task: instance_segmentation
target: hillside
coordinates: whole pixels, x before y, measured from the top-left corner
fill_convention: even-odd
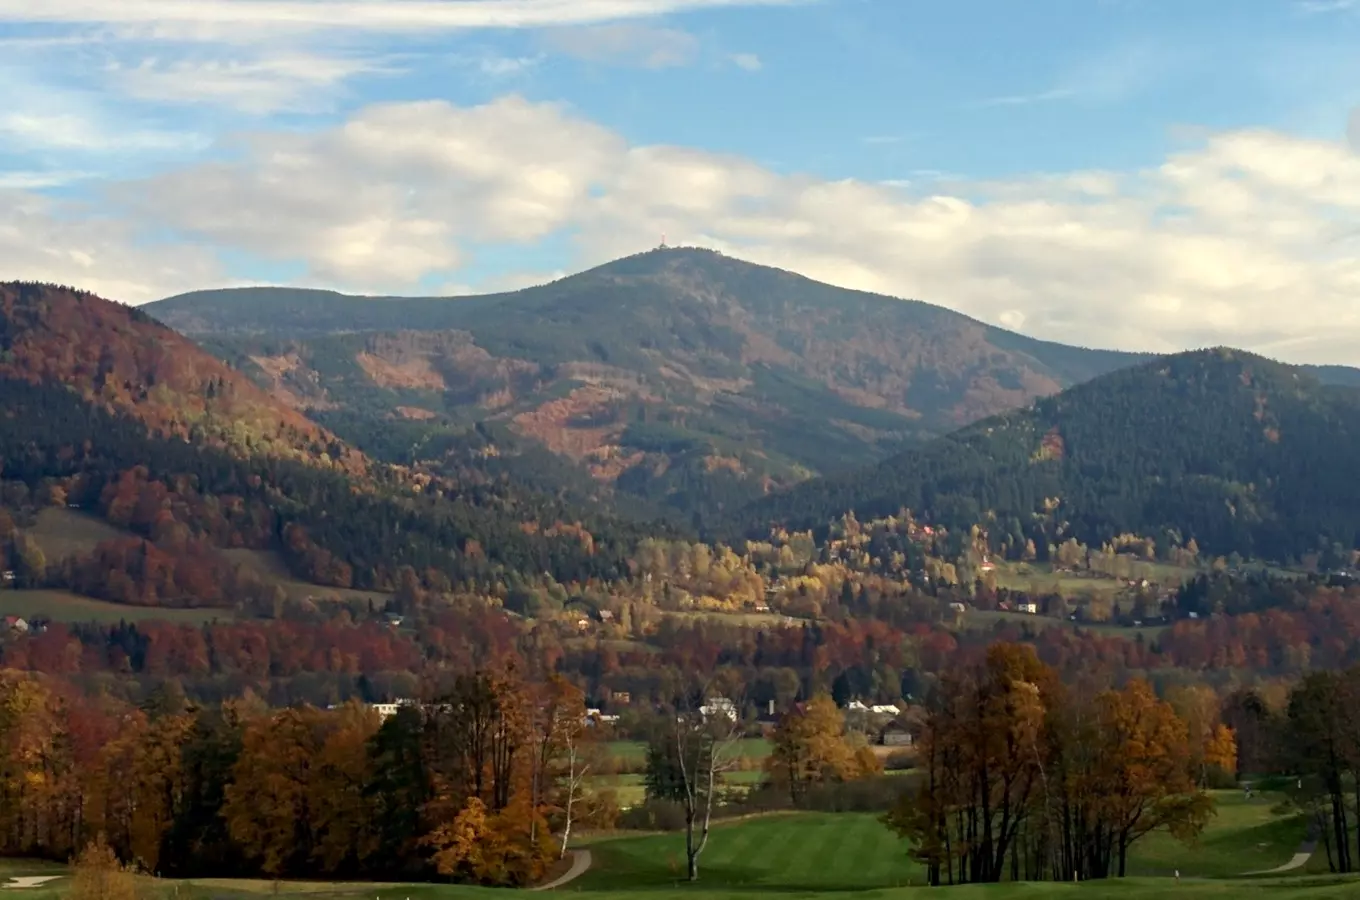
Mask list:
[[[367,467],[362,457],[336,440],[335,436],[294,409],[279,403],[247,378],[140,311],[75,290],[40,284],[0,284],[0,378],[23,380],[33,384],[60,384],[104,410],[138,419],[154,433],[227,449],[238,455],[256,454],[295,459],[361,474]]]
[[[1136,355],[1061,346],[1010,333],[929,304],[845,290],[703,250],[667,249],[637,255],[542,286],[502,295],[465,298],[377,298],[278,288],[199,292],[149,304],[143,310],[199,340],[294,407],[318,413],[360,413],[370,422],[399,417],[437,429],[444,423],[492,422],[587,469],[598,482],[678,510],[713,512],[807,477],[875,461],[904,446],[1140,360]],[[361,429],[341,432],[363,446]]]
[[[58,589],[122,603],[171,606],[251,605],[266,610],[293,590],[256,565],[241,566],[238,551],[253,550],[280,561],[281,574],[331,589],[393,590],[423,584],[446,590],[452,585],[547,570],[565,581],[615,573],[638,535],[594,511],[508,480],[475,460],[474,446],[461,446],[467,459],[439,474],[370,459],[206,352],[135,310],[78,291],[27,284],[0,286],[0,569],[16,572],[16,586],[31,590]],[[79,546],[54,545],[40,533],[44,510],[56,506],[87,512],[117,529]]]
[[[1234,350],[1216,349],[1171,356],[1097,378],[1025,409],[980,421],[949,436],[854,473],[813,481],[752,505],[733,520],[733,530],[760,535],[775,521],[791,527],[816,527],[850,510],[862,518],[908,508],[932,521],[961,528],[988,521],[992,548],[1016,556],[1030,539],[1040,550],[1070,537],[1095,547],[1129,532],[1156,538],[1161,546],[1194,540],[1203,551],[1284,560],[1319,550],[1343,560],[1360,537],[1360,484],[1355,478],[1360,453],[1360,391],[1324,385],[1307,372]]]

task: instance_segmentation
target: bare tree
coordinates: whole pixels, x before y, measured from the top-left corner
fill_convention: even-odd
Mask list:
[[[737,744],[744,731],[739,704],[730,699],[712,694],[707,687],[698,694],[700,705],[682,704],[675,717],[673,735],[679,779],[679,792],[685,815],[687,877],[690,882],[698,881],[698,859],[707,845],[715,799],[723,773],[734,769],[737,761]]]
[[[565,782],[564,819],[559,858],[565,858],[570,838],[574,804],[584,779],[590,768],[589,764],[581,761],[579,751],[579,729],[573,728],[567,731],[564,736],[566,751],[567,768]]]

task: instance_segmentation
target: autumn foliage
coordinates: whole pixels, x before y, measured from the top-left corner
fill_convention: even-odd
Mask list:
[[[531,685],[508,668],[463,673],[442,688],[432,683],[425,703],[408,705],[385,721],[372,708],[352,702],[330,710],[304,706],[272,710],[251,696],[197,709],[170,692],[141,709],[78,693],[57,682],[0,669],[0,853],[65,859],[79,852],[78,883],[90,882],[86,897],[121,897],[125,866],[186,877],[217,876],[424,878],[519,886],[539,878],[557,853],[553,835],[567,827],[566,762],[585,715],[580,693],[556,680]]]
[[[912,841],[912,854],[926,864],[931,884],[1045,879],[1068,880],[1124,875],[1129,847],[1158,829],[1185,840],[1198,834],[1213,811],[1212,800],[1197,788],[1192,744],[1185,721],[1142,680],[1094,693],[1065,687],[1028,647],[998,643],[975,661],[946,671],[932,699],[920,749],[923,784],[884,818],[888,825]]]

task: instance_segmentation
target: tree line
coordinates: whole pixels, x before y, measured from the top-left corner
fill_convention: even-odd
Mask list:
[[[1162,830],[1187,841],[1198,834],[1214,811],[1213,800],[1202,788],[1206,768],[1234,771],[1236,750],[1232,731],[1223,725],[1192,734],[1188,723],[1144,681],[1135,680],[1120,689],[1096,690],[1064,685],[1056,671],[1041,662],[1031,647],[997,643],[970,661],[961,660],[943,673],[926,703],[926,716],[919,744],[920,787],[883,818],[887,825],[912,842],[911,854],[925,864],[931,885],[1019,880],[1083,880],[1125,875],[1130,848],[1148,834]]]
[[[243,876],[446,880],[493,885],[524,885],[538,878],[563,853],[571,815],[579,815],[585,709],[580,692],[559,678],[529,681],[507,665],[471,671],[428,684],[424,703],[407,705],[385,720],[367,706],[269,708],[249,694],[210,707],[189,704],[167,691],[139,708],[79,692],[41,678],[0,670],[0,854],[66,860],[91,844],[106,845],[121,863],[149,872],[181,877]]]

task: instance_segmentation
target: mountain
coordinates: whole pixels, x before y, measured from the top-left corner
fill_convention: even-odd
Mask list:
[[[0,378],[63,386],[108,411],[137,419],[158,435],[191,440],[237,453],[284,457],[361,474],[367,466],[362,456],[338,442],[335,436],[294,409],[281,404],[247,378],[140,311],[75,290],[35,284],[0,284]]]
[[[1030,539],[1041,549],[1072,536],[1092,547],[1129,533],[1157,539],[1159,546],[1191,540],[1207,552],[1284,560],[1321,550],[1343,556],[1360,541],[1360,389],[1325,385],[1308,372],[1236,350],[1214,349],[1170,356],[1099,377],[1020,410],[984,419],[953,434],[859,471],[808,482],[752,505],[730,520],[733,532],[766,533],[772,522],[792,528],[818,527],[851,510],[860,518],[892,514],[905,507],[927,520],[964,530],[977,523],[988,529],[992,547],[1015,555]]]
[[[545,285],[500,295],[458,298],[355,297],[320,291],[257,288],[191,293],[144,306],[146,313],[194,337],[293,406],[330,423],[327,414],[359,413],[369,421],[397,418],[430,423],[499,423],[502,434],[542,446],[586,468],[598,482],[672,508],[710,512],[818,474],[876,461],[902,447],[1149,357],[1063,346],[1010,333],[929,304],[831,287],[793,274],[697,249],[662,249],[630,257]],[[362,447],[373,435],[346,431]]]
[[[286,569],[288,576],[331,588],[385,591],[422,584],[447,591],[451,585],[493,584],[522,573],[550,572],[564,582],[616,575],[642,532],[584,505],[507,479],[482,459],[488,439],[474,431],[462,436],[455,458],[438,473],[366,456],[198,346],[137,310],[78,291],[48,285],[0,283],[0,569],[18,568],[22,586],[66,589],[143,605],[218,605],[256,601],[269,608],[273,585],[243,575],[231,561],[248,550],[265,569]],[[97,546],[84,546],[72,558],[36,556],[25,530],[56,521],[43,513],[51,508],[104,520]]]

